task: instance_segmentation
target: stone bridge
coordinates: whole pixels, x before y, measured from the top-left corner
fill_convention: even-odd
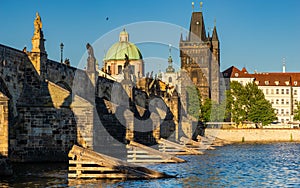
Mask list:
[[[48,59],[44,44],[45,39],[41,27],[36,27],[32,41],[32,48],[30,52],[25,49],[21,51],[4,45],[0,45],[0,155],[8,157],[14,161],[66,161],[68,153],[74,143],[99,152],[113,155],[113,151],[119,154],[125,147],[128,141],[133,140],[146,145],[155,144],[160,137],[178,139],[180,115],[180,101],[176,92],[172,95],[168,94],[166,87],[161,81],[149,78],[144,78],[135,83],[118,83],[107,78],[99,76],[94,55],[90,51],[91,46],[87,46],[89,54],[86,71],[72,67],[67,64],[57,62]]]

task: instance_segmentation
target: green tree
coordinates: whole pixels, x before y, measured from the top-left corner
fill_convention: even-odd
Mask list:
[[[226,113],[231,116],[232,121],[238,124],[243,121],[251,121],[255,123],[263,123],[261,124],[266,125],[277,119],[273,108],[269,101],[266,100],[263,93],[254,82],[249,83],[244,86],[238,82],[234,81],[230,85],[230,90],[227,91],[226,96],[227,94]]]
[[[300,104],[298,101],[297,106],[297,107],[294,111],[294,118],[292,119],[296,120],[300,120]]]
[[[250,109],[248,116],[249,121],[251,121],[255,123],[262,123],[263,126],[272,123],[273,121],[277,119],[276,114],[275,114],[271,104],[270,103],[270,102],[265,99],[262,99],[255,101]]]
[[[239,82],[235,81],[234,81],[230,83],[230,90],[226,91],[226,115],[232,119],[230,120],[238,124],[241,122],[246,120],[246,93],[245,87],[242,86]]]
[[[212,107],[212,103],[211,99],[207,98],[209,99],[206,99],[202,105],[201,104],[200,111],[201,109],[200,114],[200,121],[205,122],[209,122],[210,120],[211,113]]]
[[[200,115],[201,101],[201,96],[199,90],[194,86],[188,86],[186,87],[187,97],[187,110],[188,114],[196,118],[197,119],[199,119]]]
[[[215,102],[210,99],[206,99],[201,107],[200,120],[204,122],[210,122],[208,121],[216,122],[220,122],[224,121],[225,117],[225,102],[223,102],[219,104]]]

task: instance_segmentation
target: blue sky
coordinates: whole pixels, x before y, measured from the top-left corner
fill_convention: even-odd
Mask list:
[[[43,23],[43,29],[46,40],[46,50],[50,59],[60,61],[60,50],[59,45],[62,41],[65,45],[64,52],[64,57],[70,59],[73,66],[77,66],[86,51],[85,46],[87,42],[95,45],[95,54],[101,66],[103,55],[112,43],[118,41],[118,34],[124,27],[128,28],[131,42],[136,42],[142,53],[146,63],[146,68],[163,69],[167,66],[168,48],[168,43],[173,43],[172,53],[175,65],[179,66],[178,43],[181,31],[188,29],[192,10],[190,0],[153,0],[149,1],[133,0],[123,1],[119,0],[95,1],[72,0],[68,1],[60,1],[56,0],[48,1],[0,1],[0,10],[1,23],[0,32],[0,43],[22,50],[25,45],[29,51],[31,47],[31,38],[33,34],[33,22],[36,10],[40,13]],[[282,1],[276,0],[207,0],[202,3],[206,29],[213,27],[215,17],[217,21],[217,28],[221,46],[221,71],[233,65],[239,68],[245,66],[251,73],[255,70],[260,72],[273,71],[282,71],[282,57],[286,58],[287,71],[300,72],[300,0],[294,0]],[[157,21],[156,26],[148,28],[146,21]],[[199,10],[199,1],[195,1],[195,11]],[[160,26],[160,22],[167,27],[166,33]],[[150,35],[157,35],[154,40]],[[110,40],[104,40],[106,36]]]

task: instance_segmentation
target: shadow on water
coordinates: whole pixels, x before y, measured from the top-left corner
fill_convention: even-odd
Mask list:
[[[0,187],[48,187],[67,186],[68,182],[67,179],[68,163],[12,163],[13,168],[14,172],[14,175],[10,177],[1,177]]]

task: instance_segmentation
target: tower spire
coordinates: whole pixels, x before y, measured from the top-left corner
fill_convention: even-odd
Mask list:
[[[171,54],[171,47],[172,47],[170,43],[169,45],[169,53],[168,62],[168,66],[166,70],[167,73],[174,73],[175,72],[175,68],[174,70],[172,63],[173,62]]]
[[[202,0],[200,3],[200,12],[202,12],[203,4]]]
[[[212,35],[212,41],[219,41],[216,27],[216,21],[214,21],[215,23],[214,22],[214,27]]]
[[[285,73],[286,71],[286,58],[284,56],[282,60],[283,67],[283,71],[281,72]]]
[[[194,12],[194,2],[192,2],[192,12]]]

